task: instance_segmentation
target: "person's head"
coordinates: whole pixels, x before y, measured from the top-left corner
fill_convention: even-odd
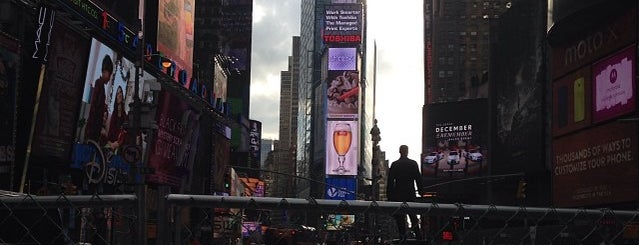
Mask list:
[[[124,95],[123,90],[121,86],[118,86],[116,94],[116,103],[123,103],[124,99]]]
[[[113,72],[114,66],[113,68],[113,63],[110,56],[109,55],[105,55],[102,61],[102,69],[101,67],[102,74],[102,78],[105,79],[110,79],[110,77]]]
[[[401,145],[399,148],[399,152],[401,157],[406,157],[408,154],[408,146],[406,145]]]

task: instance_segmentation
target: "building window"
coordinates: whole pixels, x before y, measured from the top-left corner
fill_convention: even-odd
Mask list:
[[[445,71],[439,71],[439,78],[444,78],[445,76]]]

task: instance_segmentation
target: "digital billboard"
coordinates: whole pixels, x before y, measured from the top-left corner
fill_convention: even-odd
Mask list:
[[[359,131],[358,122],[354,120],[350,121],[329,119],[327,122],[326,135],[326,175],[357,175],[359,159]]]
[[[185,87],[189,89],[192,75],[192,71],[194,35],[195,0],[160,0],[158,6],[158,11],[157,50],[172,60],[175,64],[175,70],[176,74],[182,70],[187,72],[187,77]]]
[[[476,176],[486,172],[489,163],[487,146],[488,142],[488,126],[487,122],[488,108],[486,99],[475,99],[458,102],[431,104],[426,108],[426,142],[425,151],[421,156],[421,163],[422,175],[427,177],[450,178],[462,178]]]
[[[585,67],[558,80],[553,83],[553,109],[552,132],[555,137],[589,126],[591,123],[591,79],[589,67]]]
[[[350,48],[328,48],[328,70],[331,71],[357,71],[357,50],[354,46]]]
[[[360,80],[358,71],[340,71],[329,71],[328,74],[329,77],[327,83],[328,117],[346,117],[351,116],[356,117],[358,113],[359,103],[359,94],[360,90],[359,83]]]
[[[254,120],[249,121],[250,126],[249,133],[249,151],[251,158],[252,165],[259,168],[261,160],[261,136],[262,126],[261,122]]]
[[[220,8],[218,11],[217,18],[218,31],[215,35],[218,41],[218,49],[222,55],[226,56],[233,60],[229,68],[241,71],[250,71],[250,60],[252,24],[252,0],[246,0],[242,1],[222,1]]]
[[[362,4],[334,4],[334,5],[325,5],[324,19],[322,33],[322,37],[325,44],[336,43],[343,43],[358,44],[362,42],[361,36],[362,34]]]
[[[326,220],[326,230],[332,230],[330,231],[347,229],[353,226],[355,222],[355,215],[345,214],[328,214]]]
[[[635,110],[636,106],[635,94],[636,92],[636,46],[633,45],[613,55],[594,64],[592,68],[593,84],[593,122],[599,122],[619,116]]]
[[[553,192],[554,205],[561,207],[581,207],[589,205],[597,205],[636,200],[639,196],[639,190],[638,186],[639,174],[637,163],[637,125],[633,123],[613,122],[606,124],[553,140],[552,164]]]
[[[136,137],[138,142],[130,142],[125,125],[128,120],[128,115],[130,111],[129,104],[133,101],[135,81],[135,64],[124,57],[119,53],[94,38],[91,43],[77,127],[75,142],[72,155],[72,167],[84,169],[89,183],[96,184],[105,182],[109,184],[116,185],[127,181],[126,173],[130,164],[125,162],[123,153],[127,146],[139,144],[146,135],[141,134]],[[155,82],[156,78],[145,72],[140,79],[139,89],[140,93],[140,98],[144,101],[149,94],[142,92],[149,87],[147,83]],[[146,145],[142,143],[142,148],[138,150],[138,154],[146,149]]]
[[[347,177],[327,177],[325,180],[327,184],[326,187],[325,199],[336,200],[356,200],[356,178],[350,176]]]
[[[165,184],[177,187],[181,186],[184,179],[192,174],[192,170],[195,160],[198,141],[200,124],[198,111],[182,100],[177,96],[170,93],[169,91],[163,90],[159,96],[159,102],[156,117],[156,122],[158,127],[155,139],[149,149],[149,154],[148,165],[156,170],[153,174],[149,175],[147,179],[151,182],[161,184]]]
[[[19,50],[20,50],[19,43],[15,40],[11,39],[0,32],[0,112],[3,116],[0,120],[0,177],[10,173],[12,168],[15,167],[15,137],[17,114],[17,78],[20,61]],[[9,178],[7,177],[0,182],[0,188],[9,188]]]
[[[87,61],[91,41],[70,30],[64,25],[57,23],[51,38],[52,41],[48,52],[49,56],[42,88],[35,128],[32,149],[32,155],[56,159],[61,162],[68,162],[75,140],[78,123],[79,101],[83,94],[85,84]]]

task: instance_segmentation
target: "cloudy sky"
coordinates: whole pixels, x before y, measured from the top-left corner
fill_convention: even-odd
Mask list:
[[[380,0],[368,0],[368,39],[376,41],[378,52],[378,63],[376,105],[376,116],[381,133],[381,149],[386,152],[387,157],[391,162],[399,158],[398,147],[403,144],[409,145],[409,157],[418,161],[421,147],[421,113],[423,102],[423,55],[422,0],[404,0],[398,5],[396,1]],[[287,59],[292,53],[292,37],[300,34],[300,0],[254,0],[251,102],[250,115],[251,119],[261,121],[263,125],[263,138],[274,139],[278,138],[279,115],[280,71],[287,70]]]

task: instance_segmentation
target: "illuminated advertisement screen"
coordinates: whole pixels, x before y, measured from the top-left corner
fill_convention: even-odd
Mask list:
[[[465,178],[479,175],[486,172],[489,161],[487,157],[488,129],[488,108],[486,99],[475,99],[461,102],[443,103],[427,105],[426,114],[426,152],[421,153],[421,163],[422,175],[427,177],[450,178]]]
[[[0,174],[8,174],[14,165],[15,159],[15,137],[14,133],[16,129],[17,103],[17,84],[18,64],[20,64],[19,53],[20,48],[18,43],[11,39],[7,38],[4,34],[0,33],[0,112],[3,116],[0,120],[0,147]],[[6,177],[0,183],[0,187],[8,188],[8,184],[10,178]]]
[[[165,90],[160,92],[156,120],[158,128],[155,139],[149,150],[149,156],[148,165],[155,169],[155,174],[149,175],[148,180],[154,183],[171,185],[179,187],[183,178],[191,173],[195,160],[199,134],[199,112],[193,108],[176,96]]]
[[[341,117],[349,115],[357,116],[359,104],[359,80],[360,80],[358,71],[328,71],[327,87],[328,113],[330,117]]]
[[[328,48],[328,70],[331,71],[357,71],[357,55],[356,48]]]
[[[182,70],[186,71],[188,75],[185,86],[188,89],[192,72],[194,33],[194,26],[195,4],[194,0],[160,0],[158,10],[158,26],[157,49],[166,56],[176,63],[176,72]]]
[[[333,5],[325,5],[324,19],[322,32],[324,43],[352,43],[357,44],[361,43],[362,23],[362,4],[337,4]]]
[[[229,57],[233,60],[229,68],[245,71],[250,70],[250,59],[252,24],[252,0],[244,0],[242,1],[222,1],[218,14],[217,24],[219,27],[219,32],[216,34],[218,38],[218,47],[222,55]]]
[[[592,69],[593,81],[593,122],[599,122],[616,117],[635,110],[636,106],[635,94],[636,92],[636,82],[635,78],[636,70],[636,46],[633,45],[612,56],[593,65]]]
[[[591,89],[590,68],[586,67],[568,75],[558,80],[553,83],[553,131],[553,136],[558,136],[564,134],[589,126],[591,123]]]
[[[351,227],[352,227],[355,222],[355,215],[339,214],[328,214],[326,220],[326,230],[340,230],[347,229]]]
[[[356,200],[356,178],[348,176],[350,177],[327,177],[325,180],[327,184],[326,187],[325,199],[336,200]]]
[[[611,123],[595,127],[562,137],[553,141],[553,149],[552,156],[553,196],[554,204],[561,207],[581,207],[585,205],[596,205],[636,200],[639,195],[638,185],[639,173],[637,167],[637,124],[631,123],[610,122]]]
[[[241,227],[243,237],[248,237],[252,234],[251,233],[257,232],[261,232],[261,226],[259,222],[257,221],[242,221],[242,229]]]
[[[261,122],[254,120],[250,120],[249,139],[249,150],[251,158],[253,163],[260,163],[261,155],[261,136],[262,126]]]
[[[127,181],[126,173],[129,165],[122,154],[126,146],[136,144],[129,141],[127,131],[123,125],[128,121],[129,105],[133,100],[135,81],[135,64],[125,58],[119,53],[94,38],[91,44],[85,79],[76,135],[76,144],[74,145],[72,167],[84,169],[87,173],[88,182],[97,184],[104,182],[113,185]],[[144,93],[147,83],[154,82],[155,78],[144,72],[139,83],[140,99],[145,100],[150,93]],[[146,148],[145,144],[137,153],[143,152]],[[115,173],[120,171],[124,176]],[[137,137],[144,137],[144,134]]]
[[[359,131],[358,122],[356,121],[333,120],[329,118],[327,122],[326,135],[326,175],[357,175],[357,172],[359,160]]]
[[[55,31],[52,32],[52,42],[49,48],[49,59],[42,88],[32,148],[32,155],[52,157],[68,163],[75,140],[78,121],[78,113],[80,109],[78,102],[83,94],[85,84],[87,60],[91,41],[71,31],[64,25],[55,24]]]

